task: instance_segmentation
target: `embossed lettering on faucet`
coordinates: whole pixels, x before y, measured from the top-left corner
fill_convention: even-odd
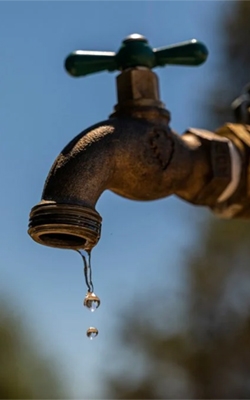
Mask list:
[[[174,143],[171,136],[167,130],[161,127],[153,129],[153,130],[150,135],[150,140],[149,138],[150,145],[153,151],[155,156],[158,160],[163,170],[165,170],[169,164],[171,160],[173,154],[174,148]]]

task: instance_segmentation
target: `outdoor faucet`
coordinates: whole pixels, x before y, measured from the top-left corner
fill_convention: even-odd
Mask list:
[[[150,47],[146,38],[138,34],[134,34],[127,37],[117,53],[103,52],[77,51],[69,55],[65,62],[66,69],[72,76],[77,77],[105,70],[111,71],[120,70],[117,80],[117,90],[118,102],[108,120],[99,123],[85,130],[73,139],[61,152],[52,166],[44,186],[41,202],[31,209],[28,234],[38,243],[58,248],[91,250],[97,243],[100,237],[102,219],[95,207],[100,196],[107,189],[126,198],[134,200],[147,201],[163,198],[173,194],[193,204],[208,206],[221,215],[230,217],[243,216],[248,204],[247,177],[248,149],[250,145],[248,126],[239,124],[227,124],[215,133],[196,129],[189,129],[181,137],[170,128],[170,114],[160,100],[157,75],[152,72],[152,68],[169,64],[193,66],[201,64],[207,59],[208,51],[203,43],[193,40],[164,48],[154,49]]]

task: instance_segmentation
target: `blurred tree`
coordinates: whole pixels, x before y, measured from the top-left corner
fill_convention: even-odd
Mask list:
[[[69,398],[68,393],[65,389],[65,383],[59,378],[58,365],[49,357],[44,355],[43,351],[33,339],[31,331],[24,324],[23,320],[14,313],[13,309],[1,300],[0,303],[0,399],[58,399]]]
[[[183,318],[186,323],[178,330],[169,328],[169,313],[156,311],[156,304],[167,304],[166,294],[157,292],[157,298],[150,304],[145,303],[140,310],[129,309],[120,328],[120,338],[119,358],[123,360],[123,365],[119,373],[109,375],[107,379],[107,398],[126,399],[162,399],[173,398],[226,399],[250,399],[250,270],[249,266],[250,252],[250,223],[245,221],[225,221],[212,217],[204,221],[196,248],[191,251],[186,264],[188,276],[187,280],[188,294],[185,303]],[[250,80],[250,31],[249,27],[250,13],[250,1],[235,1],[228,8],[228,13],[223,15],[219,29],[221,40],[221,64],[211,92],[209,112],[210,128],[221,125],[226,121],[233,120],[230,104],[238,96],[242,89]]]
[[[250,82],[250,76],[248,68],[250,65],[250,31],[249,27],[250,5],[248,1],[239,1],[231,2],[231,6],[223,7],[223,12],[216,36],[221,48],[220,55],[222,56],[217,59],[217,65],[214,66],[214,83],[208,93],[208,110],[207,115],[203,115],[203,119],[206,119],[206,127],[212,129],[224,124],[226,121],[230,122],[234,120],[230,105],[239,95],[246,84]]]

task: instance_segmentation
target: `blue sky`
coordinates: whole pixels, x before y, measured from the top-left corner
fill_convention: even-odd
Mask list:
[[[153,47],[159,47],[195,38],[205,42],[210,52],[207,63],[197,68],[171,67],[155,70],[160,79],[161,98],[172,114],[172,127],[180,133],[190,126],[196,126],[201,120],[201,110],[198,106],[200,101],[205,98],[207,89],[215,71],[214,66],[219,53],[216,24],[219,14],[230,6],[230,2],[200,1],[118,1],[36,2],[0,2],[0,41],[1,45],[0,68],[1,85],[0,108],[0,127],[2,138],[0,164],[2,173],[1,220],[1,245],[0,286],[1,292],[9,296],[21,314],[27,315],[39,343],[49,353],[56,355],[74,396],[101,396],[101,387],[98,382],[108,364],[117,365],[115,360],[109,361],[115,347],[117,317],[125,306],[136,304],[139,294],[150,288],[162,286],[171,293],[180,291],[185,277],[183,261],[187,250],[193,245],[197,234],[193,221],[200,221],[206,212],[186,204],[175,198],[146,203],[128,201],[109,192],[103,194],[96,207],[103,218],[102,238],[92,254],[93,276],[96,292],[103,303],[94,315],[83,309],[82,302],[86,292],[80,256],[75,252],[43,247],[32,241],[26,232],[30,208],[39,202],[45,178],[53,161],[60,151],[71,139],[88,126],[107,118],[116,102],[115,73],[102,73],[79,79],[74,79],[67,75],[63,67],[65,57],[75,49],[117,51],[123,38],[132,33],[140,33],[146,36]],[[98,339],[91,342],[84,336],[89,325],[96,325],[100,331]]]

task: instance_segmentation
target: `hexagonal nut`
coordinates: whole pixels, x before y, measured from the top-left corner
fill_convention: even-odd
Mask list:
[[[229,139],[219,136],[212,132],[205,130],[191,128],[184,134],[191,134],[196,136],[199,140],[204,148],[204,150],[207,154],[207,161],[209,164],[211,173],[207,178],[207,182],[191,202],[194,204],[201,205],[211,206],[215,205],[219,197],[224,191],[230,182],[232,174],[231,171],[231,160],[229,146]]]
[[[156,75],[151,70],[139,68],[137,69],[134,68],[123,71],[117,78],[117,87],[118,103],[124,103],[133,100],[147,99],[159,101],[159,94],[158,79]]]
[[[248,125],[228,123],[216,130],[216,134],[230,139],[237,149],[241,158],[241,172],[240,181],[236,190],[232,196],[224,202],[216,204],[212,209],[218,216],[225,218],[239,218],[250,219],[250,126]]]

